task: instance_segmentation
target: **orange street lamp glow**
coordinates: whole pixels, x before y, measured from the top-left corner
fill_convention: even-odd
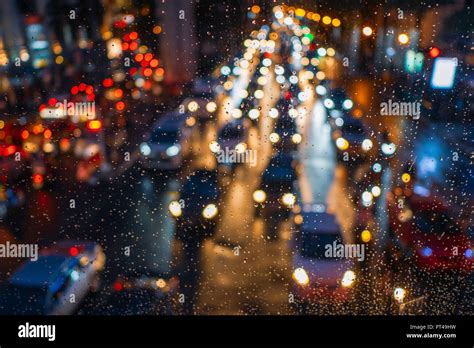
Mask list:
[[[366,36],[371,36],[373,32],[373,29],[371,27],[367,26],[365,26],[362,30],[363,34]]]

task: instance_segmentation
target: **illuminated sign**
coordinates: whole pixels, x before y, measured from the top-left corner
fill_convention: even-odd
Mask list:
[[[458,66],[457,58],[436,58],[434,62],[433,71],[430,84],[432,88],[439,89],[449,89],[453,87],[456,70],[457,64]]]

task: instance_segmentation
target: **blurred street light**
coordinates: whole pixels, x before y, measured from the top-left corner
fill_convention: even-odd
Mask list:
[[[371,36],[373,32],[373,29],[371,28],[372,27],[366,26],[362,29],[362,33],[366,36]]]

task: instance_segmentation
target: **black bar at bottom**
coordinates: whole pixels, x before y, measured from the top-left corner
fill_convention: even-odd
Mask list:
[[[122,317],[76,316],[66,317],[0,316],[0,344],[2,348],[10,344],[18,344],[27,345],[36,343],[49,344],[128,344],[135,346],[146,344],[157,344],[161,346],[169,344],[270,344],[274,343],[291,345],[300,344],[394,344],[425,345],[474,346],[474,317],[470,316],[450,317],[446,316],[362,316],[358,317],[350,316],[207,316],[196,317],[192,316],[126,316]],[[47,334],[53,327],[40,327],[32,325],[54,325],[54,342]],[[38,338],[30,337],[40,334],[47,337]],[[19,337],[20,330],[22,335],[27,337]]]

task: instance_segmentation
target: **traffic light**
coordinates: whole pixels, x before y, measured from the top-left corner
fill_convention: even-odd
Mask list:
[[[406,53],[405,58],[405,62],[404,66],[405,70],[406,71],[410,73],[419,73],[422,71],[424,58],[423,54],[419,52],[416,52],[412,50],[408,50]]]

